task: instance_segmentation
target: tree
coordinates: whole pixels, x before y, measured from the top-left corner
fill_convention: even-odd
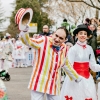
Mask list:
[[[2,23],[5,21],[4,16],[4,12],[1,1],[0,2],[0,29],[3,28]]]
[[[98,19],[99,15],[100,5],[100,0],[94,0],[96,1],[92,0],[66,0],[64,1],[75,2],[81,2],[91,7],[96,9],[96,13],[95,17],[97,17]]]
[[[4,31],[4,27],[3,22],[5,21],[4,16],[4,11],[1,1],[0,2],[0,38],[4,36],[3,35],[2,31]]]
[[[56,1],[53,0],[49,1],[43,6],[46,11],[51,19],[55,20],[56,21],[54,22],[59,21],[55,19],[59,19],[62,18],[62,19],[66,18],[71,24],[75,24],[83,22],[86,16],[87,16],[87,12],[89,12],[91,8],[90,7],[86,5],[81,3],[82,2],[77,3],[69,2],[66,0],[54,0]]]

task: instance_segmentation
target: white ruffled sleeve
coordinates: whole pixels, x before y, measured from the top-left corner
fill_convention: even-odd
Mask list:
[[[89,66],[90,64],[90,69],[94,71],[95,72],[96,72],[100,71],[100,65],[96,63],[96,61],[93,50],[90,46],[90,52],[91,52],[89,56],[90,56],[90,61]]]

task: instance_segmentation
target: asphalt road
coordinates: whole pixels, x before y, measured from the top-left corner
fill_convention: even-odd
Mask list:
[[[30,78],[32,70],[32,67],[27,67],[29,68],[13,68],[9,69],[9,73],[11,76],[11,80],[9,81],[4,81],[5,84],[7,89],[8,99],[11,100],[31,100],[31,98],[30,93],[31,93],[29,89],[28,88],[27,89]]]

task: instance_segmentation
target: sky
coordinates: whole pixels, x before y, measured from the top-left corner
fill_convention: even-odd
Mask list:
[[[14,2],[17,0],[1,0],[1,6],[4,11],[4,19],[7,17],[11,17],[12,12],[14,9],[13,5],[10,4]],[[9,19],[7,19],[3,24],[3,28],[7,28],[10,23]]]

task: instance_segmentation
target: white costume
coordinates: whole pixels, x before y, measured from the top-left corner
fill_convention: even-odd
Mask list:
[[[14,59],[16,59],[16,67],[23,67],[23,59],[25,59],[25,55],[24,44],[20,41],[22,40],[17,40],[15,44],[15,48],[14,55],[15,55]]]
[[[33,49],[31,48],[32,49],[28,48],[29,49],[26,56],[26,61],[28,66],[32,66],[33,54]]]
[[[15,59],[25,59],[25,55],[24,51],[23,47],[24,49],[24,44],[19,40],[17,40],[15,44],[15,50],[16,48],[15,52],[15,56],[16,54]]]
[[[76,71],[82,78],[82,80],[78,83],[77,83],[69,78],[70,77],[66,77],[64,83],[62,87],[61,94],[61,100],[97,100],[97,96],[95,84],[92,76],[89,71],[89,68],[96,72],[100,71],[100,65],[96,64],[95,58],[92,48],[88,45],[86,45],[86,42],[82,43],[78,41],[74,46],[69,49],[68,56],[69,61],[72,65],[73,67]]]
[[[3,67],[3,60],[1,60],[2,56],[3,46],[3,42],[5,41],[0,41],[0,71],[2,71]]]
[[[8,73],[8,69],[12,67],[12,54],[13,48],[10,38],[9,40],[5,40],[3,43],[2,53],[1,58],[2,59],[4,60],[3,65],[3,69],[7,71]]]
[[[23,61],[23,67],[28,67],[28,57],[29,47],[25,45],[24,45],[25,57],[25,59]]]

